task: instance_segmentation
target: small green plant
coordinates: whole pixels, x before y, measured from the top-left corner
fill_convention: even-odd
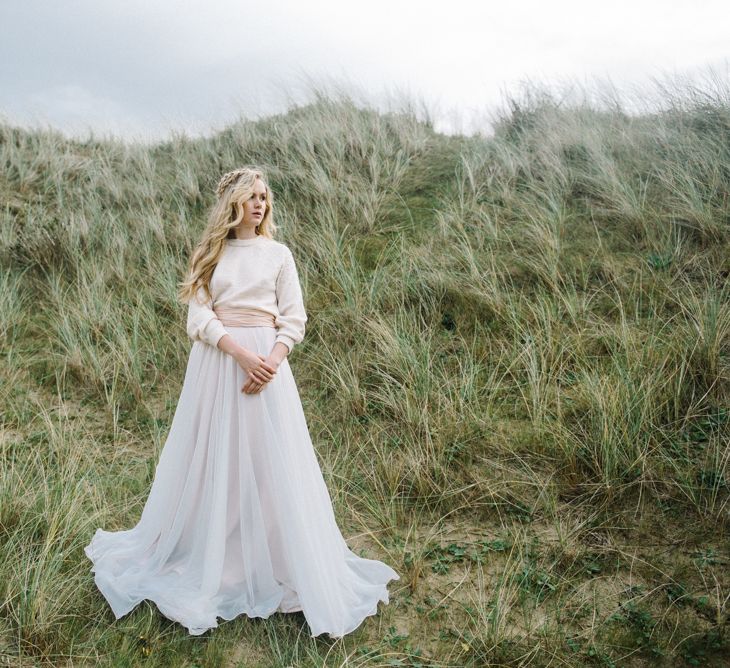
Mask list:
[[[649,611],[633,601],[620,602],[620,610],[609,617],[609,622],[616,622],[624,626],[633,642],[634,647],[642,651],[646,655],[657,657],[663,656],[663,652],[654,639],[654,630],[657,624]]]
[[[616,668],[616,664],[606,652],[592,644],[591,644],[585,652],[586,657],[590,659],[591,663],[602,666],[605,666],[609,668]]]
[[[690,666],[698,666],[705,665],[710,658],[728,656],[730,648],[726,639],[723,639],[720,629],[714,628],[700,635],[694,635],[687,638],[682,645],[680,651],[682,657]]]
[[[656,270],[660,270],[667,269],[671,265],[672,261],[672,256],[668,254],[651,253],[647,258],[647,262],[652,269]]]
[[[556,590],[557,585],[554,576],[547,572],[534,566],[534,564],[527,562],[521,570],[519,583],[521,588],[526,592],[534,595],[538,602],[543,600]]]
[[[433,560],[431,567],[433,572],[443,574],[449,572],[450,568],[453,563],[458,563],[464,561],[468,556],[465,547],[454,543],[444,546],[435,546],[426,551],[426,557]]]
[[[721,558],[713,548],[706,548],[706,549],[695,552],[693,556],[693,560],[696,565],[701,568],[711,565],[717,565],[725,561],[722,557]]]
[[[409,634],[402,634],[398,633],[395,626],[390,626],[385,636],[384,635],[384,640],[389,646],[394,648],[397,647],[407,640]]]

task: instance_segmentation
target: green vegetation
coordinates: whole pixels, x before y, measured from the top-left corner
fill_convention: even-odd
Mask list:
[[[721,665],[728,653],[730,474],[730,95],[725,88],[665,90],[655,109],[630,115],[619,103],[565,102],[535,89],[509,99],[496,121],[494,136],[443,136],[411,110],[383,114],[318,92],[312,103],[257,122],[241,120],[215,136],[196,140],[178,135],[153,146],[65,138],[58,133],[0,126],[0,310],[0,665],[247,666]],[[146,602],[117,623],[95,587],[82,549],[96,528],[129,528],[139,517],[178,397],[189,348],[175,292],[221,173],[250,162],[266,168],[275,197],[275,223],[297,259],[309,317],[307,336],[290,359],[343,534],[359,554],[385,560],[402,575],[391,587],[391,603],[342,641],[310,638],[301,613],[252,620],[242,616],[201,637],[191,637]]]

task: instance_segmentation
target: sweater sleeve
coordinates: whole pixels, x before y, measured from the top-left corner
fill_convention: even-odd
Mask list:
[[[276,295],[279,313],[275,320],[277,331],[276,341],[281,341],[287,346],[290,353],[296,343],[303,341],[305,330],[305,324],[307,317],[304,306],[302,293],[295,261],[290,250],[286,247],[284,262],[276,279]]]
[[[227,333],[221,321],[217,317],[212,307],[212,300],[206,300],[205,296],[205,292],[201,286],[197,292],[197,298],[193,297],[189,302],[188,306],[187,325],[187,334],[192,341],[201,341],[217,348],[218,341]]]

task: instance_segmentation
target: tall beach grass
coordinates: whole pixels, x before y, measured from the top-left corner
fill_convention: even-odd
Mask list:
[[[560,95],[535,85],[509,96],[493,118],[493,131],[469,136],[439,134],[414,106],[385,112],[315,89],[310,102],[258,121],[239,120],[210,137],[178,135],[150,146],[109,139],[68,139],[58,132],[0,125],[0,308],[0,410],[0,665],[482,666],[487,665],[720,665],[727,654],[730,402],[730,89],[723,78],[696,84],[661,85],[644,109],[630,111],[619,96]],[[117,623],[96,590],[82,550],[96,527],[126,529],[138,520],[175,407],[189,350],[176,290],[221,172],[248,162],[264,166],[274,193],[279,236],[297,259],[309,317],[307,336],[291,358],[309,425],[343,532],[358,553],[388,561],[402,576],[387,605],[341,642],[309,638],[301,614],[234,620],[202,638],[191,638],[146,603]]]

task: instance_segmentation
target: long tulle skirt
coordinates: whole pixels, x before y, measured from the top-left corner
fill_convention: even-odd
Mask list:
[[[286,358],[273,378],[258,395],[240,392],[248,376],[229,354],[198,340],[192,345],[179,401],[156,470],[151,490],[137,525],[128,530],[112,532],[98,529],[84,551],[91,561],[95,582],[118,620],[145,599],[153,601],[164,616],[183,625],[194,636],[218,626],[217,617],[230,620],[244,613],[250,617],[268,618],[273,612],[303,612],[313,637],[325,633],[338,638],[356,629],[367,616],[376,614],[378,602],[389,603],[388,581],[401,579],[391,567],[382,562],[358,556],[349,549],[337,525],[330,498],[313,447],[293,374]],[[266,356],[274,346],[276,330],[269,327],[226,327],[231,336],[245,347]]]

